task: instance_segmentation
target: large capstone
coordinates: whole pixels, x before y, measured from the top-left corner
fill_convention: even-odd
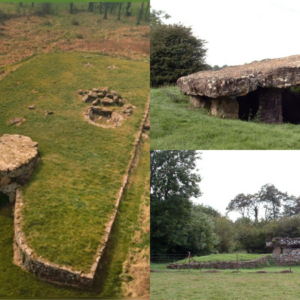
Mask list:
[[[27,181],[29,177],[32,172],[34,167],[38,160],[38,148],[37,150],[38,143],[33,141],[29,137],[18,135],[14,135],[4,134],[0,139],[0,192],[8,196],[10,202],[14,202],[16,194],[16,189]]]
[[[216,115],[225,118],[234,118],[244,120],[249,120],[257,117],[261,122],[270,123],[280,123],[287,122],[296,124],[300,124],[300,55],[277,59],[269,59],[239,66],[228,67],[217,71],[204,71],[192,74],[178,79],[177,84],[181,92],[191,97],[190,100],[193,105],[200,108],[204,107],[210,110],[212,115]]]

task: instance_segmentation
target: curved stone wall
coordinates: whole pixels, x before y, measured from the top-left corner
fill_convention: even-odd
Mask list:
[[[135,140],[130,160],[128,164],[126,172],[123,179],[122,185],[119,191],[115,206],[115,210],[109,221],[106,225],[105,234],[102,239],[103,240],[96,253],[96,258],[92,265],[89,273],[84,273],[65,266],[54,264],[36,255],[33,250],[27,245],[25,236],[22,230],[22,210],[23,204],[21,191],[17,191],[14,221],[15,239],[14,248],[15,254],[14,259],[16,263],[37,276],[42,279],[50,282],[77,287],[87,287],[92,286],[96,271],[105,251],[117,213],[119,206],[121,200],[127,187],[129,174],[133,167],[137,152],[142,136],[143,129],[149,113],[150,105],[150,98],[149,98],[146,105],[146,109],[138,132],[135,136]]]

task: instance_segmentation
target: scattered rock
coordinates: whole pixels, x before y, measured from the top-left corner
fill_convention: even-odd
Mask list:
[[[143,133],[142,136],[144,139],[149,139],[149,136],[147,134]]]
[[[35,109],[35,105],[30,105],[32,106],[27,107],[32,110]]]
[[[25,121],[25,119],[23,118],[15,117],[9,121],[9,124],[12,125],[21,123]]]
[[[47,115],[51,115],[55,113],[52,111],[47,110],[45,113],[46,117]]]
[[[107,66],[108,69],[116,69],[116,66],[112,65],[111,66]]]

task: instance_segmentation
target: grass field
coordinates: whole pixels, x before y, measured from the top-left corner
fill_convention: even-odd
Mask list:
[[[250,270],[243,270],[239,273],[232,273],[232,270],[221,270],[220,273],[202,273],[198,270],[184,271],[172,271],[151,273],[151,299],[160,300],[160,299],[169,300],[178,300],[209,299],[213,300],[226,299],[247,299],[251,300],[270,299],[299,299],[299,292],[300,286],[299,281],[300,267],[292,267],[293,274],[272,273],[282,271],[284,268],[269,268]],[[262,270],[269,273],[258,274],[253,272]]]
[[[166,150],[170,149],[179,150],[183,149],[206,150],[218,150],[233,149],[238,150],[255,149],[279,149],[283,150],[296,149],[300,149],[300,126],[289,124],[276,125],[242,121],[238,120],[226,120],[216,117],[209,116],[205,111],[192,107],[188,102],[188,97],[181,95],[177,87],[166,87],[168,88],[151,89],[151,149],[157,149]]]
[[[25,206],[23,227],[27,241],[37,254],[55,263],[68,265],[80,270],[87,271],[91,265],[106,224],[113,211],[118,192],[133,148],[134,135],[138,130],[141,121],[149,91],[149,63],[139,62],[89,54],[90,68],[85,68],[86,54],[67,53],[61,54],[50,53],[28,62],[0,82],[1,97],[0,126],[0,136],[5,133],[16,133],[29,136],[39,143],[39,150],[42,158],[35,171],[29,184],[23,188]],[[87,104],[82,103],[76,92],[79,88],[86,89],[99,86],[108,86],[117,91],[132,104],[136,106],[134,113],[124,124],[116,129],[103,129],[88,124],[83,118],[83,111]],[[27,120],[19,127],[8,125],[8,121],[14,117],[23,117]],[[45,110],[53,110],[54,116],[44,116]],[[107,69],[106,65],[116,65],[117,69]],[[31,111],[26,107],[36,104],[36,109]]]

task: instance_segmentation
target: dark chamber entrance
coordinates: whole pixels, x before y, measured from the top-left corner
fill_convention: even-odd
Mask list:
[[[285,89],[282,94],[282,110],[283,122],[285,123],[300,124],[300,94],[298,93],[294,93],[289,89]]]
[[[3,193],[1,191],[0,194],[0,208],[8,204],[9,204],[9,197]]]
[[[259,87],[258,89],[254,91],[249,93],[245,96],[238,97],[236,98],[238,102],[239,106],[239,119],[244,121],[253,120],[255,117],[259,109],[259,89],[260,91]]]

